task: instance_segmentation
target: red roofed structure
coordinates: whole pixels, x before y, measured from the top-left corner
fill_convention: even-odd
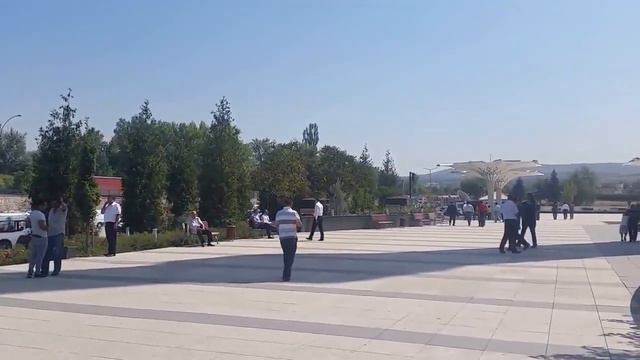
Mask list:
[[[122,185],[122,179],[119,177],[93,176],[98,187],[99,191],[101,197],[106,197],[112,195],[117,197],[121,197],[123,192]]]

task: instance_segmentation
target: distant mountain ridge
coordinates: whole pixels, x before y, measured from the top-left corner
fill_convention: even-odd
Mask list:
[[[581,167],[586,166],[596,174],[599,182],[602,183],[623,182],[630,183],[640,178],[640,166],[625,166],[621,163],[577,163],[575,164],[544,164],[536,169],[545,175],[544,177],[549,177],[552,171],[555,169],[560,180],[566,179],[575,171],[580,169]],[[442,185],[457,185],[463,178],[462,174],[456,173],[449,169],[436,172],[432,172],[432,182]],[[419,174],[418,184],[429,184],[429,174]],[[529,177],[528,181],[534,181],[534,179],[543,177]]]

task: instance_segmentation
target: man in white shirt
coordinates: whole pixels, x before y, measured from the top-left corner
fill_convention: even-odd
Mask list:
[[[29,217],[29,222],[31,226],[31,239],[29,243],[29,261],[27,278],[31,278],[35,276],[36,278],[43,277],[42,270],[41,268],[47,248],[47,229],[48,229],[44,212],[46,205],[43,201],[33,200],[32,207]]]
[[[563,214],[564,220],[567,220],[568,218],[569,212],[571,208],[567,202],[566,202],[561,206],[561,210]]]
[[[516,244],[519,236],[518,232],[519,224],[519,215],[518,208],[514,201],[514,195],[509,195],[507,201],[504,202],[501,207],[502,217],[504,221],[504,233],[500,245],[499,250],[501,253],[505,253],[505,246],[508,239],[509,246],[508,250],[515,254],[520,253],[517,249]]]
[[[204,236],[207,236],[207,246],[216,246],[212,243],[213,239],[213,235],[206,224],[199,218],[196,211],[192,211],[187,219],[187,223],[189,234],[197,235],[203,248],[205,244]]]
[[[323,206],[320,200],[316,199],[314,210],[314,219],[309,237],[308,236],[307,240],[313,240],[313,238],[316,228],[318,228],[320,233],[320,237],[319,241],[324,241],[323,218]]]
[[[463,212],[465,219],[468,223],[469,226],[471,226],[472,219],[474,214],[474,208],[472,204],[470,204],[467,200],[463,206]]]
[[[52,260],[54,263],[54,269],[51,275],[53,276],[57,276],[61,270],[61,261],[64,254],[64,241],[67,217],[67,206],[61,198],[52,202],[48,214],[48,242],[47,251],[42,266],[42,273],[45,277],[49,275],[49,265]]]
[[[292,200],[287,198],[283,200],[284,208],[276,213],[275,224],[278,229],[280,242],[283,253],[284,266],[282,280],[286,282],[291,280],[291,270],[297,249],[297,230],[302,227],[302,225],[299,214],[291,208],[292,204]]]
[[[108,250],[105,256],[110,257],[116,255],[117,229],[117,225],[120,219],[121,213],[121,209],[120,205],[116,202],[114,196],[109,196],[107,201],[103,206],[101,212],[104,216],[105,231],[108,244]]]

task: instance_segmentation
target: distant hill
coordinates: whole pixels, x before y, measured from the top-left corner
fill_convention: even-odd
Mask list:
[[[600,183],[617,183],[621,182],[630,183],[636,180],[640,179],[640,167],[636,166],[624,166],[620,163],[585,163],[581,164],[545,164],[536,169],[548,177],[555,168],[560,180],[566,179],[575,171],[584,166],[586,166],[596,174]],[[432,182],[442,185],[456,185],[462,180],[462,175],[454,172],[449,169],[432,173]],[[429,174],[420,174],[418,182],[421,184],[429,184]],[[534,181],[537,177],[530,177],[527,182]]]

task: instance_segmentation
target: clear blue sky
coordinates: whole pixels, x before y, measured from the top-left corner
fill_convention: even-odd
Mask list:
[[[147,97],[157,118],[169,121],[208,121],[214,104],[223,94],[229,98],[244,140],[266,136],[282,141],[301,137],[302,130],[310,121],[319,123],[321,143],[337,145],[355,154],[367,143],[377,163],[390,148],[400,172],[421,170],[436,163],[497,158],[537,159],[545,163],[574,162],[625,161],[640,154],[638,142],[640,111],[640,1],[450,1],[278,0],[196,1],[0,1],[0,120],[19,112],[25,117],[11,124],[28,132],[29,146],[34,148],[36,132],[67,87],[73,88],[79,113],[110,137],[116,120],[136,113],[141,102]]]

